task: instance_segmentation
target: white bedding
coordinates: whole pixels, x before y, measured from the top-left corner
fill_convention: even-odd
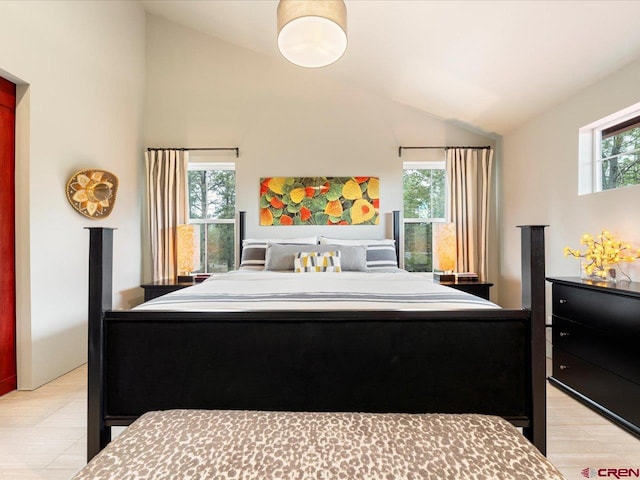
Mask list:
[[[204,282],[157,298],[138,306],[137,310],[198,311],[295,310],[446,310],[499,308],[498,306],[481,298],[436,283],[423,275],[402,271],[394,273],[350,272],[330,273],[300,273],[265,271],[246,271],[240,270],[220,275],[215,275]]]

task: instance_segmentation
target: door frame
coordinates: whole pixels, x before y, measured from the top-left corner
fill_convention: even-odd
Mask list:
[[[15,167],[16,145],[16,85],[0,76],[0,107],[4,115],[8,113],[9,125],[7,137],[1,136],[4,140],[0,147],[0,206],[0,263],[3,269],[3,274],[0,278],[0,305],[3,313],[0,319],[0,341],[3,345],[0,349],[0,396],[17,388],[16,294],[15,230]]]

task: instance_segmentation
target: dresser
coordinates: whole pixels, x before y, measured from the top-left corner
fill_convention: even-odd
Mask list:
[[[572,278],[547,278],[552,284],[552,313],[553,373],[548,381],[580,401],[640,437],[640,282],[622,282],[612,285]]]

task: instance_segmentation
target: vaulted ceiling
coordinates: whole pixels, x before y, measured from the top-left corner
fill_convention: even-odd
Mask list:
[[[569,96],[640,57],[640,1],[493,1],[345,0],[348,13],[348,46],[346,54],[335,64],[317,70],[318,75],[327,75],[442,118],[470,126],[486,133],[503,134],[550,108]],[[147,11],[239,46],[273,57],[289,66],[288,62],[280,56],[276,44],[276,0],[141,0]]]

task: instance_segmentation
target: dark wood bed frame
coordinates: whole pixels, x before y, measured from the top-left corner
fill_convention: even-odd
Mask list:
[[[112,263],[113,229],[90,227],[88,393],[88,460],[98,453],[111,439],[111,426],[127,426],[146,411],[172,409],[247,409],[258,410],[435,413],[474,413],[500,415],[522,429],[525,436],[544,454],[546,449],[544,226],[522,226],[522,309],[439,311],[293,311],[233,312],[163,312],[112,310]],[[395,214],[394,223],[399,227],[399,215]]]

